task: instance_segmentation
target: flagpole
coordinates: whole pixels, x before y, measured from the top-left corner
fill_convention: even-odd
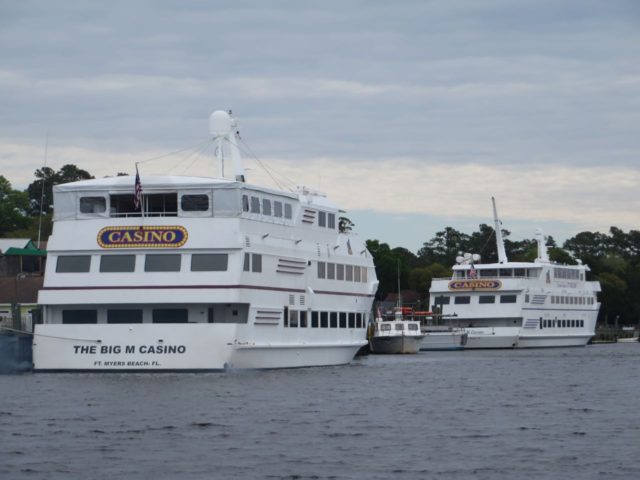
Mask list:
[[[134,185],[134,207],[140,210],[141,214],[141,218],[144,219],[144,207],[142,193],[142,188],[139,173],[138,166],[138,162],[135,163],[136,169],[136,173]]]

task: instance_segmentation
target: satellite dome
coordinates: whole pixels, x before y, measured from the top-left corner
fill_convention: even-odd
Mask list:
[[[213,112],[210,116],[209,121],[209,131],[212,136],[222,136],[230,134],[232,130],[232,120],[230,116],[227,112],[218,110]]]

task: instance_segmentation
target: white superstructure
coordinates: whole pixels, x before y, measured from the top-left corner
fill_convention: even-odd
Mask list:
[[[582,264],[574,265],[561,265],[550,262],[542,232],[537,231],[538,255],[534,262],[509,262],[505,254],[494,202],[494,212],[498,245],[499,262],[492,264],[477,264],[478,256],[467,255],[459,257],[451,278],[433,279],[430,291],[430,303],[433,309],[441,314],[443,321],[452,326],[465,328],[468,335],[466,348],[508,348],[585,346],[594,334],[600,304],[597,297],[601,285],[596,281],[587,281],[588,266]]]
[[[348,363],[367,341],[366,334],[373,298],[378,284],[371,256],[355,234],[339,232],[339,217],[345,213],[321,194],[302,187],[288,192],[245,184],[235,125],[227,112],[214,112],[210,119],[210,128],[222,176],[227,161],[233,162],[233,178],[141,176],[142,209],[134,206],[134,177],[118,177],[75,182],[54,187],[54,229],[48,243],[47,268],[39,302],[43,309],[43,323],[35,326],[33,357],[35,371],[214,370],[229,368],[284,368]]]

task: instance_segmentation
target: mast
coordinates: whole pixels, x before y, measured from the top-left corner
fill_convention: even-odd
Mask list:
[[[397,275],[398,295],[398,308],[401,308],[402,306],[401,296],[400,281],[400,270],[399,259],[397,262]]]
[[[400,263],[398,258],[397,263],[397,277],[398,293],[397,306],[395,316],[396,319],[402,319],[403,314],[402,311],[401,288],[400,290]]]
[[[504,241],[502,235],[501,227],[501,223],[498,217],[495,199],[494,197],[491,197],[493,208],[495,230],[497,247],[498,259],[499,263],[507,263],[508,261],[505,250],[504,245]]]
[[[549,259],[547,247],[545,241],[544,234],[542,229],[537,229],[535,235],[537,243],[538,251],[538,257],[536,258],[536,262],[541,263],[549,263]]]
[[[209,131],[212,136],[216,146],[216,155],[218,162],[220,178],[225,178],[225,161],[230,158],[233,164],[234,175],[234,179],[239,182],[245,182],[245,175],[238,144],[239,139],[236,121],[230,116],[230,112],[216,111],[210,115],[209,122]]]

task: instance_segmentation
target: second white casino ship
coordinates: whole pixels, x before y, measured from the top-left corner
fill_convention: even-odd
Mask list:
[[[201,371],[231,368],[249,369],[298,367],[347,364],[365,343],[372,303],[378,284],[371,256],[357,236],[340,228],[340,217],[345,213],[320,193],[300,186],[290,192],[246,184],[235,122],[227,112],[217,111],[210,116],[210,135],[216,148],[220,178],[169,176],[141,176],[141,205],[136,208],[134,178],[125,176],[70,183],[54,187],[54,227],[49,242],[45,284],[39,295],[44,320],[35,327],[33,353],[34,371]],[[223,178],[227,163],[233,164],[233,178]]]

